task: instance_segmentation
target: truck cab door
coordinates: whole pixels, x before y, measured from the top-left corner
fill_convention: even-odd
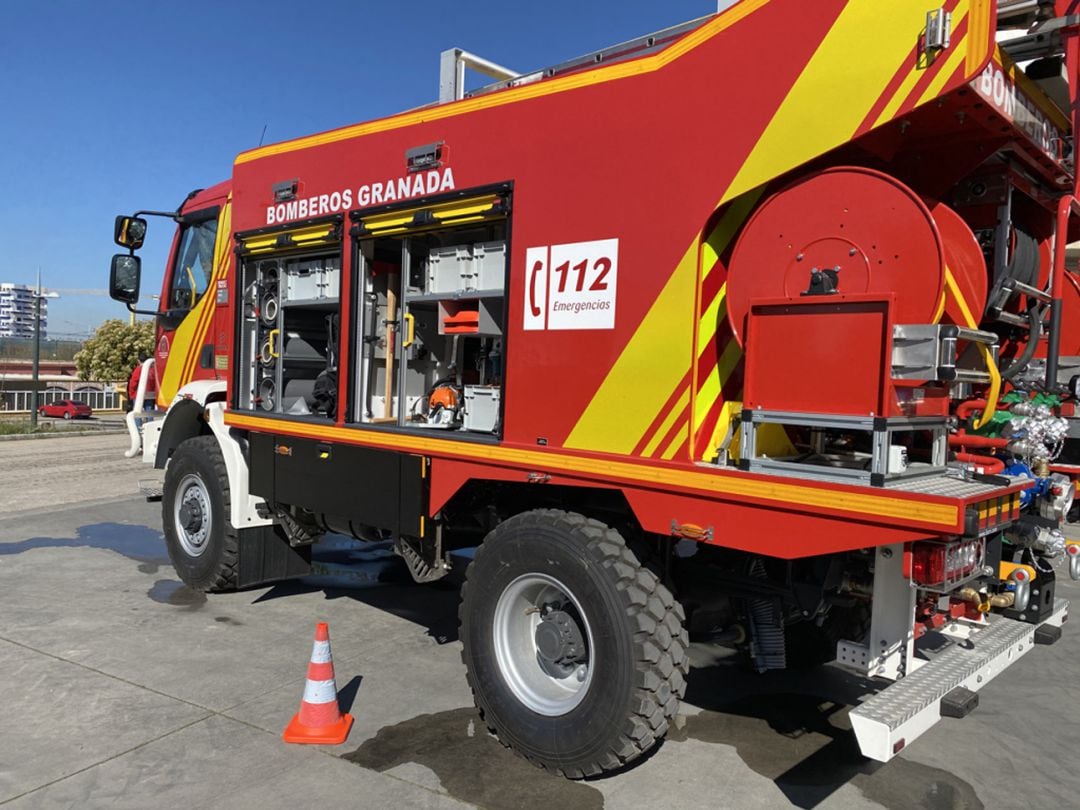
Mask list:
[[[162,291],[157,320],[157,346],[155,354],[155,366],[158,382],[158,403],[167,407],[180,388],[193,380],[215,378],[211,325],[214,295],[206,295],[217,277],[224,277],[224,252],[217,243],[219,237],[227,240],[227,233],[219,228],[223,208],[216,206],[183,215],[174,246],[172,258]]]

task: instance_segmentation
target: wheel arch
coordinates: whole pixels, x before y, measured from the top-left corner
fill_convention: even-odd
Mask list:
[[[207,435],[212,432],[205,417],[206,407],[213,402],[224,402],[226,395],[226,386],[224,382],[208,381],[196,381],[182,388],[167,411],[157,442],[155,458],[155,468],[163,469],[172,455],[182,442],[200,435]]]

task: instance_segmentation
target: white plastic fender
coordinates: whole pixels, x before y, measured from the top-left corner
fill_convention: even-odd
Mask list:
[[[230,522],[235,529],[272,525],[273,519],[259,517],[257,508],[265,503],[264,499],[251,495],[249,489],[249,468],[240,442],[231,433],[230,428],[224,423],[225,402],[218,401],[207,404],[205,408],[208,423],[218,441],[227,469],[230,493]]]

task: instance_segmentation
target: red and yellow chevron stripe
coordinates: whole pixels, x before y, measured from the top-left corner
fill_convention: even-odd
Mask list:
[[[723,320],[726,271],[718,260],[760,198],[766,185],[825,153],[932,100],[944,90],[970,78],[984,65],[992,50],[990,0],[948,0],[944,8],[952,14],[951,45],[946,51],[928,59],[921,46],[928,7],[917,0],[892,0],[885,9],[879,0],[852,0],[843,6],[829,31],[790,88],[717,202],[722,212],[713,227],[690,244],[660,294],[564,442],[566,447],[664,459],[711,457],[727,426],[741,392],[741,352]],[[696,300],[698,317],[690,329],[679,328],[689,300]]]
[[[216,290],[218,282],[226,277],[232,257],[231,213],[232,213],[231,195],[219,213],[212,275],[208,282],[206,290],[196,305],[187,315],[172,335],[170,341],[169,357],[158,391],[158,402],[167,408],[182,386],[194,379],[198,358],[203,346],[216,310]]]

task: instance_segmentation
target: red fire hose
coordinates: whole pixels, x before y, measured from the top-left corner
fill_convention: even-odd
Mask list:
[[[987,448],[1002,449],[1007,447],[1009,440],[1002,438],[978,436],[961,433],[958,435],[949,435],[948,442],[951,447],[968,448]]]
[[[955,455],[956,460],[961,462],[974,464],[983,467],[985,474],[994,475],[1000,473],[1004,470],[1004,463],[999,459],[989,456],[985,456],[962,452],[957,452]]]

